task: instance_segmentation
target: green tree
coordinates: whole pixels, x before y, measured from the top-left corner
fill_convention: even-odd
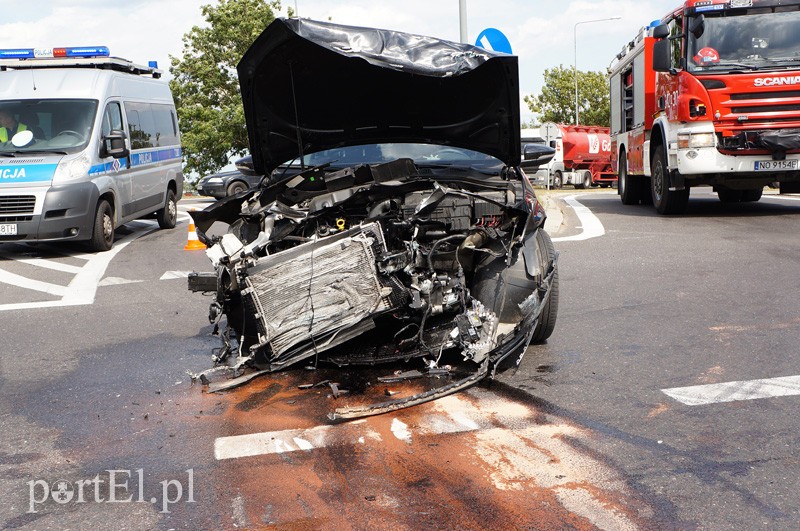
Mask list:
[[[558,123],[573,124],[575,117],[575,78],[572,67],[560,67],[544,70],[544,87],[539,95],[525,95],[524,100],[531,111],[537,113],[542,122],[552,121]],[[608,126],[610,122],[610,111],[608,81],[604,72],[578,71],[579,109],[579,119],[582,125],[593,125]]]
[[[231,156],[243,156],[249,149],[248,140],[236,68],[237,63],[252,43],[275,18],[275,13],[281,9],[280,1],[250,0],[220,0],[216,5],[202,5],[201,10],[207,24],[202,27],[195,26],[183,36],[183,52],[181,57],[171,57],[170,71],[173,77],[170,83],[180,121],[186,172],[211,173],[226,165]]]

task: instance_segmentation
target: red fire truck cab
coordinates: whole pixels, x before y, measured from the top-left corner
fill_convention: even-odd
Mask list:
[[[635,39],[628,43],[612,63],[610,77],[612,164],[619,176],[618,191],[624,204],[653,203],[660,214],[675,214],[685,210],[692,186],[711,185],[723,202],[759,201],[764,186],[778,181],[782,193],[800,193],[800,31],[800,1],[770,0],[689,0],[662,19],[641,30]]]

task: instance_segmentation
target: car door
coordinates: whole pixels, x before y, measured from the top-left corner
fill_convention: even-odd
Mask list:
[[[134,214],[140,214],[150,209],[154,211],[163,206],[165,187],[163,173],[153,156],[156,140],[155,126],[150,103],[124,101],[124,108],[129,128],[129,135],[131,146],[131,179],[133,204],[125,215],[127,217]]]
[[[126,215],[125,211],[133,201],[131,176],[132,172],[129,166],[129,157],[118,159],[109,156],[101,159],[101,172],[111,176],[115,184],[119,211],[122,216]],[[100,136],[101,141],[114,130],[125,131],[121,102],[115,100],[107,101],[101,120],[101,129]]]

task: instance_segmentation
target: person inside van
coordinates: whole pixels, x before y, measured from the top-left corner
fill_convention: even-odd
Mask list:
[[[22,123],[18,123],[11,113],[4,110],[0,110],[0,143],[8,142],[17,133],[26,130],[27,126]]]
[[[45,139],[44,131],[42,129],[39,125],[39,120],[38,116],[35,112],[29,111],[24,111],[20,113],[20,119],[21,123],[24,123],[27,129],[31,131],[36,139]]]

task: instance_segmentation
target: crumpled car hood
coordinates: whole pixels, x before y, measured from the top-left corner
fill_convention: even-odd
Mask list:
[[[301,155],[341,146],[390,142],[419,142],[457,146],[492,155],[512,167],[520,163],[519,87],[517,57],[488,51],[469,45],[387,30],[360,28],[300,19],[278,19],[265,29],[245,54],[237,66],[255,172],[268,173],[281,164]]]

